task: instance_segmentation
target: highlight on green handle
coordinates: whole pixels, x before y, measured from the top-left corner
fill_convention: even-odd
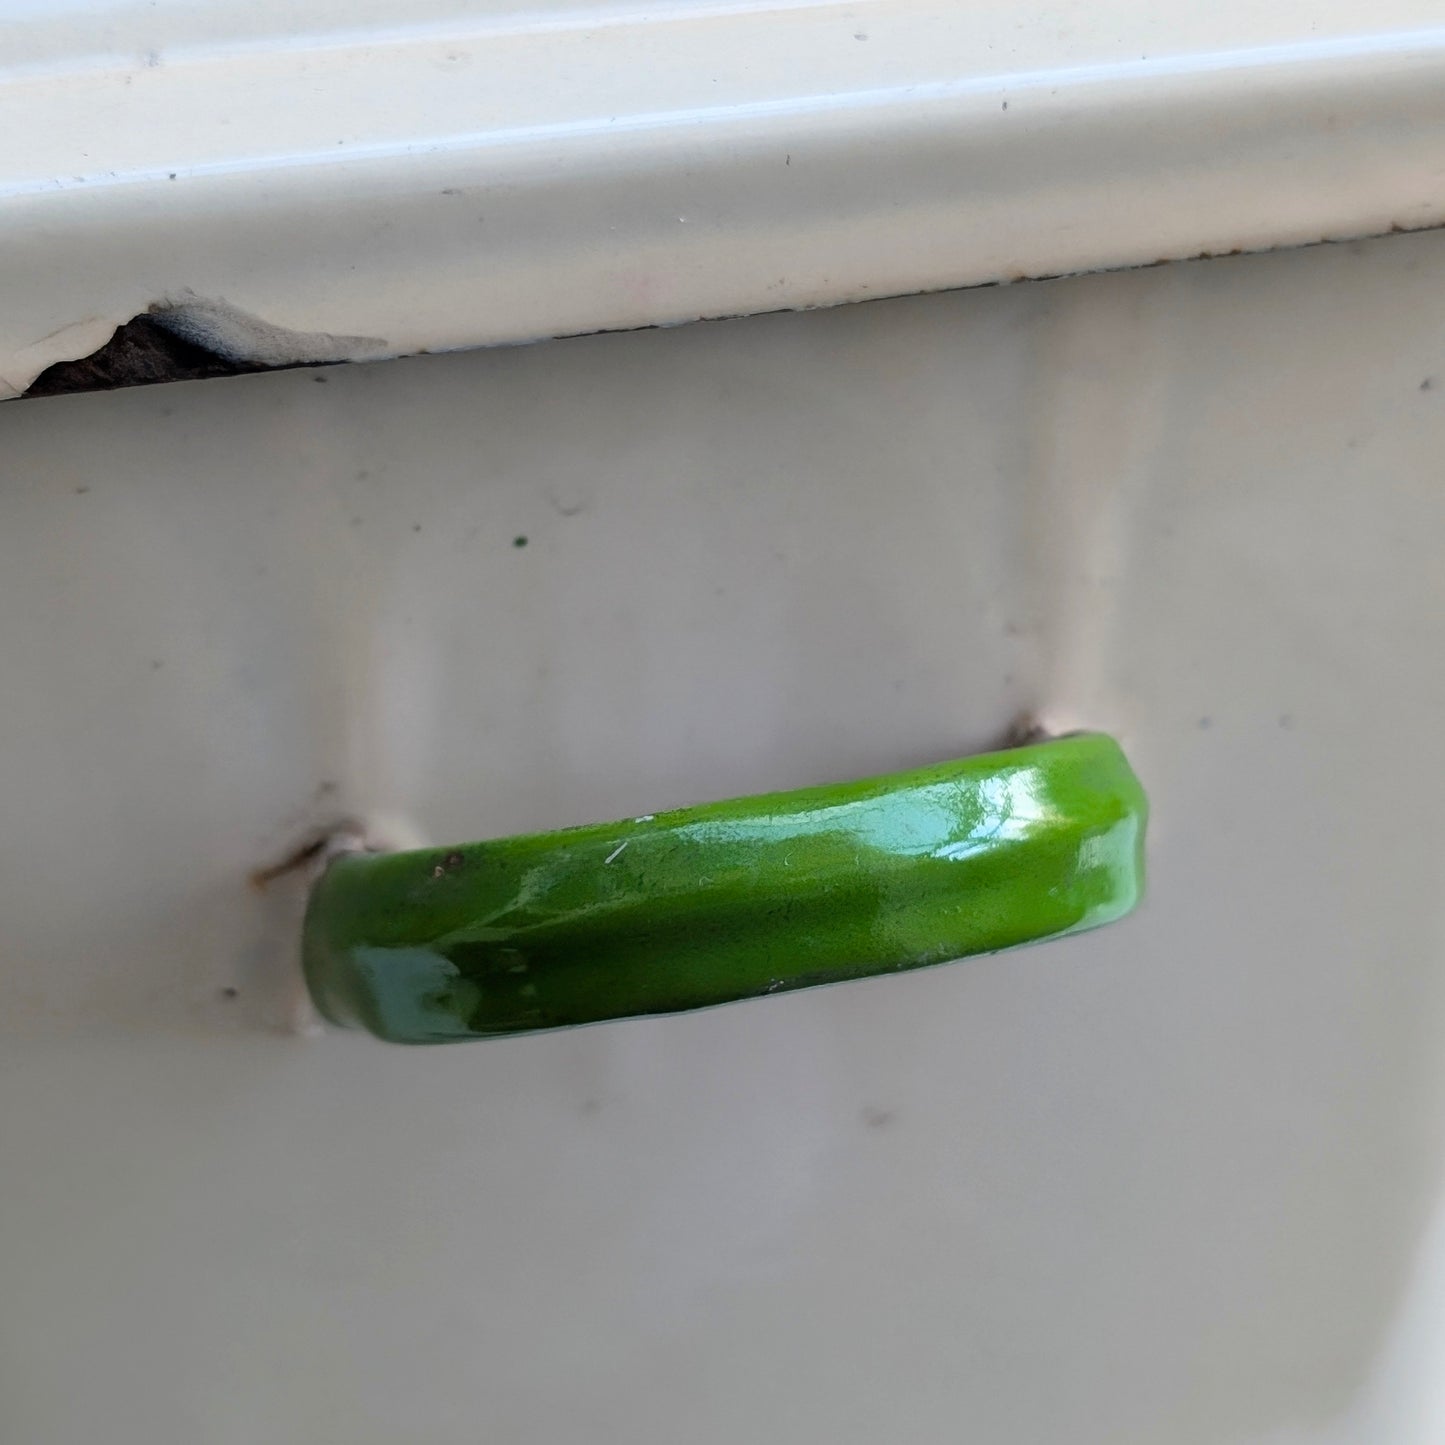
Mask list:
[[[883,777],[712,804],[560,831],[388,854],[349,854],[336,859],[313,887],[304,927],[303,960],[312,997],[327,1020],[401,1043],[478,1038],[684,1010],[952,960],[1099,926],[1128,913],[1142,893],[1146,799],[1118,744],[1103,734],[1078,735]]]

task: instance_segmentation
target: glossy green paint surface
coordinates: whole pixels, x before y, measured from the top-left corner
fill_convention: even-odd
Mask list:
[[[1115,741],[1101,734],[1081,735],[874,779],[712,804],[613,823],[444,848],[338,858],[313,889],[305,925],[304,966],[314,999],[326,1018],[401,1043],[499,1035],[686,1009],[941,962],[1097,926],[1129,912],[1141,893],[1147,805],[1141,788]]]

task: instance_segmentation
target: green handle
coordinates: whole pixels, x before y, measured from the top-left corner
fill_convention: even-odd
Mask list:
[[[1142,892],[1146,797],[1117,744],[1104,734],[1080,735],[879,778],[700,806],[603,825],[385,855],[349,854],[334,861],[313,888],[304,929],[304,967],[313,998],[328,1020],[398,1042],[431,1042],[500,1035],[681,1010],[926,965],[1098,926],[1129,912]]]

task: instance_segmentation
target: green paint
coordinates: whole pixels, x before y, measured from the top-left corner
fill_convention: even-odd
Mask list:
[[[327,1019],[403,1043],[490,1036],[696,1008],[780,991],[917,967],[1094,927],[1127,914],[1142,892],[1146,800],[1119,747],[1106,735],[1081,734],[1031,746],[868,780],[694,807],[622,822],[391,855],[350,855],[335,861],[313,890],[304,931],[305,969],[312,994]]]

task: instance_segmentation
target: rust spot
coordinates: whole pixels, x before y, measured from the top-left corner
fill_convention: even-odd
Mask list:
[[[456,872],[462,867],[465,861],[464,856],[460,851],[454,851],[446,855],[442,862],[434,866],[432,874],[433,878],[440,878]]]
[[[324,832],[305,842],[276,863],[253,871],[250,876],[251,885],[258,890],[263,890],[276,879],[303,868],[320,856],[326,845],[329,834]]]
[[[1025,747],[1046,741],[1052,736],[1032,713],[1025,711],[1016,716],[1005,730],[998,745],[1001,750]]]

